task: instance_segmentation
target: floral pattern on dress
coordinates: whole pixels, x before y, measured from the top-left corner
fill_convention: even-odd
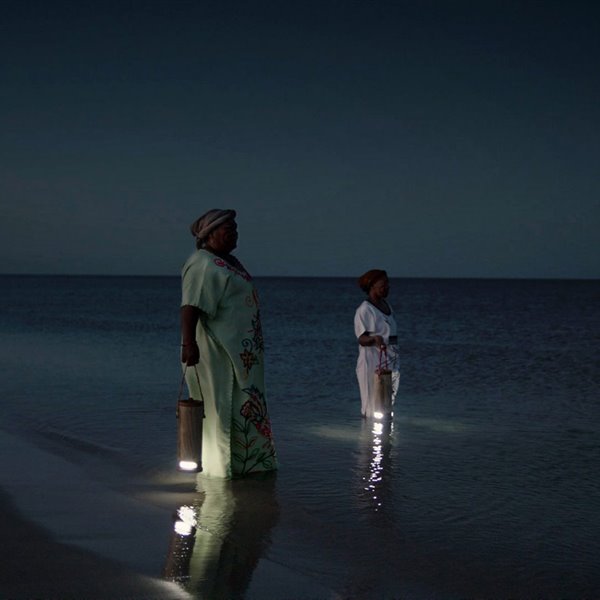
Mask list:
[[[250,349],[246,348],[244,350],[240,355],[241,360],[244,367],[245,376],[247,377],[250,371],[254,365],[258,364],[259,361],[257,356],[251,351],[252,345],[250,340],[243,340],[243,346],[250,346]]]
[[[274,467],[275,459],[275,451],[273,443],[271,424],[267,411],[264,395],[255,385],[243,390],[249,397],[240,409],[240,414],[245,421],[241,422],[234,418],[233,423],[233,430],[239,435],[235,435],[234,448],[232,454],[234,459],[241,463],[240,475],[256,471],[268,470]]]
[[[264,350],[264,343],[259,312],[258,310],[251,319],[252,327],[248,332],[253,337],[242,340],[242,346],[244,349],[240,355],[244,369],[244,373],[246,377],[249,375],[250,371],[254,365],[259,364],[259,354],[262,354]]]
[[[213,259],[215,265],[226,269],[238,275],[247,281],[249,281],[253,278],[246,272],[236,268],[223,259],[218,257]]]
[[[252,339],[255,349],[261,354],[264,350],[264,342],[260,317],[259,311],[257,311],[252,320],[252,328],[249,333],[253,335]]]

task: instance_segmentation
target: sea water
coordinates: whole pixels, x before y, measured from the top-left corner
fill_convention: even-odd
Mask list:
[[[0,372],[2,376],[2,427],[83,467],[103,486],[131,495],[140,485],[165,491],[193,490],[198,497],[195,530],[209,535],[208,547],[196,533],[195,550],[174,578],[195,596],[269,597],[256,590],[264,561],[317,586],[309,597],[343,598],[580,597],[600,594],[600,532],[599,281],[392,279],[389,300],[397,315],[402,379],[392,422],[380,423],[362,419],[355,370],[357,347],[353,332],[353,312],[363,298],[353,279],[257,278],[265,340],[267,396],[281,468],[274,480],[230,486],[175,473],[175,408],[180,389],[178,277],[4,276],[0,278]],[[169,561],[170,546],[153,549],[159,562]],[[219,567],[205,556],[230,557]],[[165,521],[165,541],[173,524]]]

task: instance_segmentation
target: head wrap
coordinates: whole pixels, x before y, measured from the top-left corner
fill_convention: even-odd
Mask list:
[[[192,235],[196,237],[199,241],[205,240],[212,231],[225,222],[236,217],[236,211],[229,209],[211,209],[191,224],[190,228]]]
[[[366,293],[368,293],[373,284],[377,281],[383,278],[387,278],[387,273],[383,270],[373,269],[363,274],[358,280],[358,284],[361,289]]]

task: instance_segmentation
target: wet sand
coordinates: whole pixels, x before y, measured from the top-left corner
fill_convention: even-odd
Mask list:
[[[12,501],[5,492],[0,491],[0,529],[2,536],[0,547],[0,594],[1,598],[20,599],[97,599],[120,598],[152,600],[157,599],[183,599],[191,597],[174,584],[142,575],[118,563],[103,558],[83,549],[57,542],[43,529],[28,521],[19,514]]]
[[[0,529],[2,536],[0,547],[0,597],[15,599],[115,598],[150,599],[154,598],[177,599],[190,597],[176,585],[153,576],[153,572],[160,573],[158,565],[163,556],[156,557],[156,562],[148,560],[149,554],[132,552],[136,546],[162,541],[162,536],[151,525],[162,512],[153,507],[143,507],[134,501],[104,488],[76,465],[41,449],[12,434],[0,431]]]
[[[171,557],[173,534],[173,504],[189,502],[191,492],[178,490],[176,485],[167,490],[147,482],[137,494],[124,494],[96,480],[75,462],[38,447],[18,436],[0,430],[0,529],[2,536],[0,547],[0,599],[91,599],[165,600],[206,597],[202,581],[195,587],[186,587],[161,578]],[[214,551],[227,560],[218,569],[219,575],[209,584],[213,590],[229,585],[242,571],[247,577],[240,584],[245,590],[243,598],[289,598],[318,600],[332,597],[331,592],[312,578],[264,557],[256,523],[259,514],[237,514],[239,538],[222,541],[218,535],[204,539],[204,551]]]

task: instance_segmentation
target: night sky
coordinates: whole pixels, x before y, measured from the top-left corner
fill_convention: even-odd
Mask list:
[[[571,1],[285,1],[20,1],[0,4],[0,273],[176,275],[195,244],[188,225],[208,208],[236,208],[240,233],[238,256],[255,275],[355,276],[372,267],[400,277],[516,277],[599,278],[600,270],[600,3]]]

